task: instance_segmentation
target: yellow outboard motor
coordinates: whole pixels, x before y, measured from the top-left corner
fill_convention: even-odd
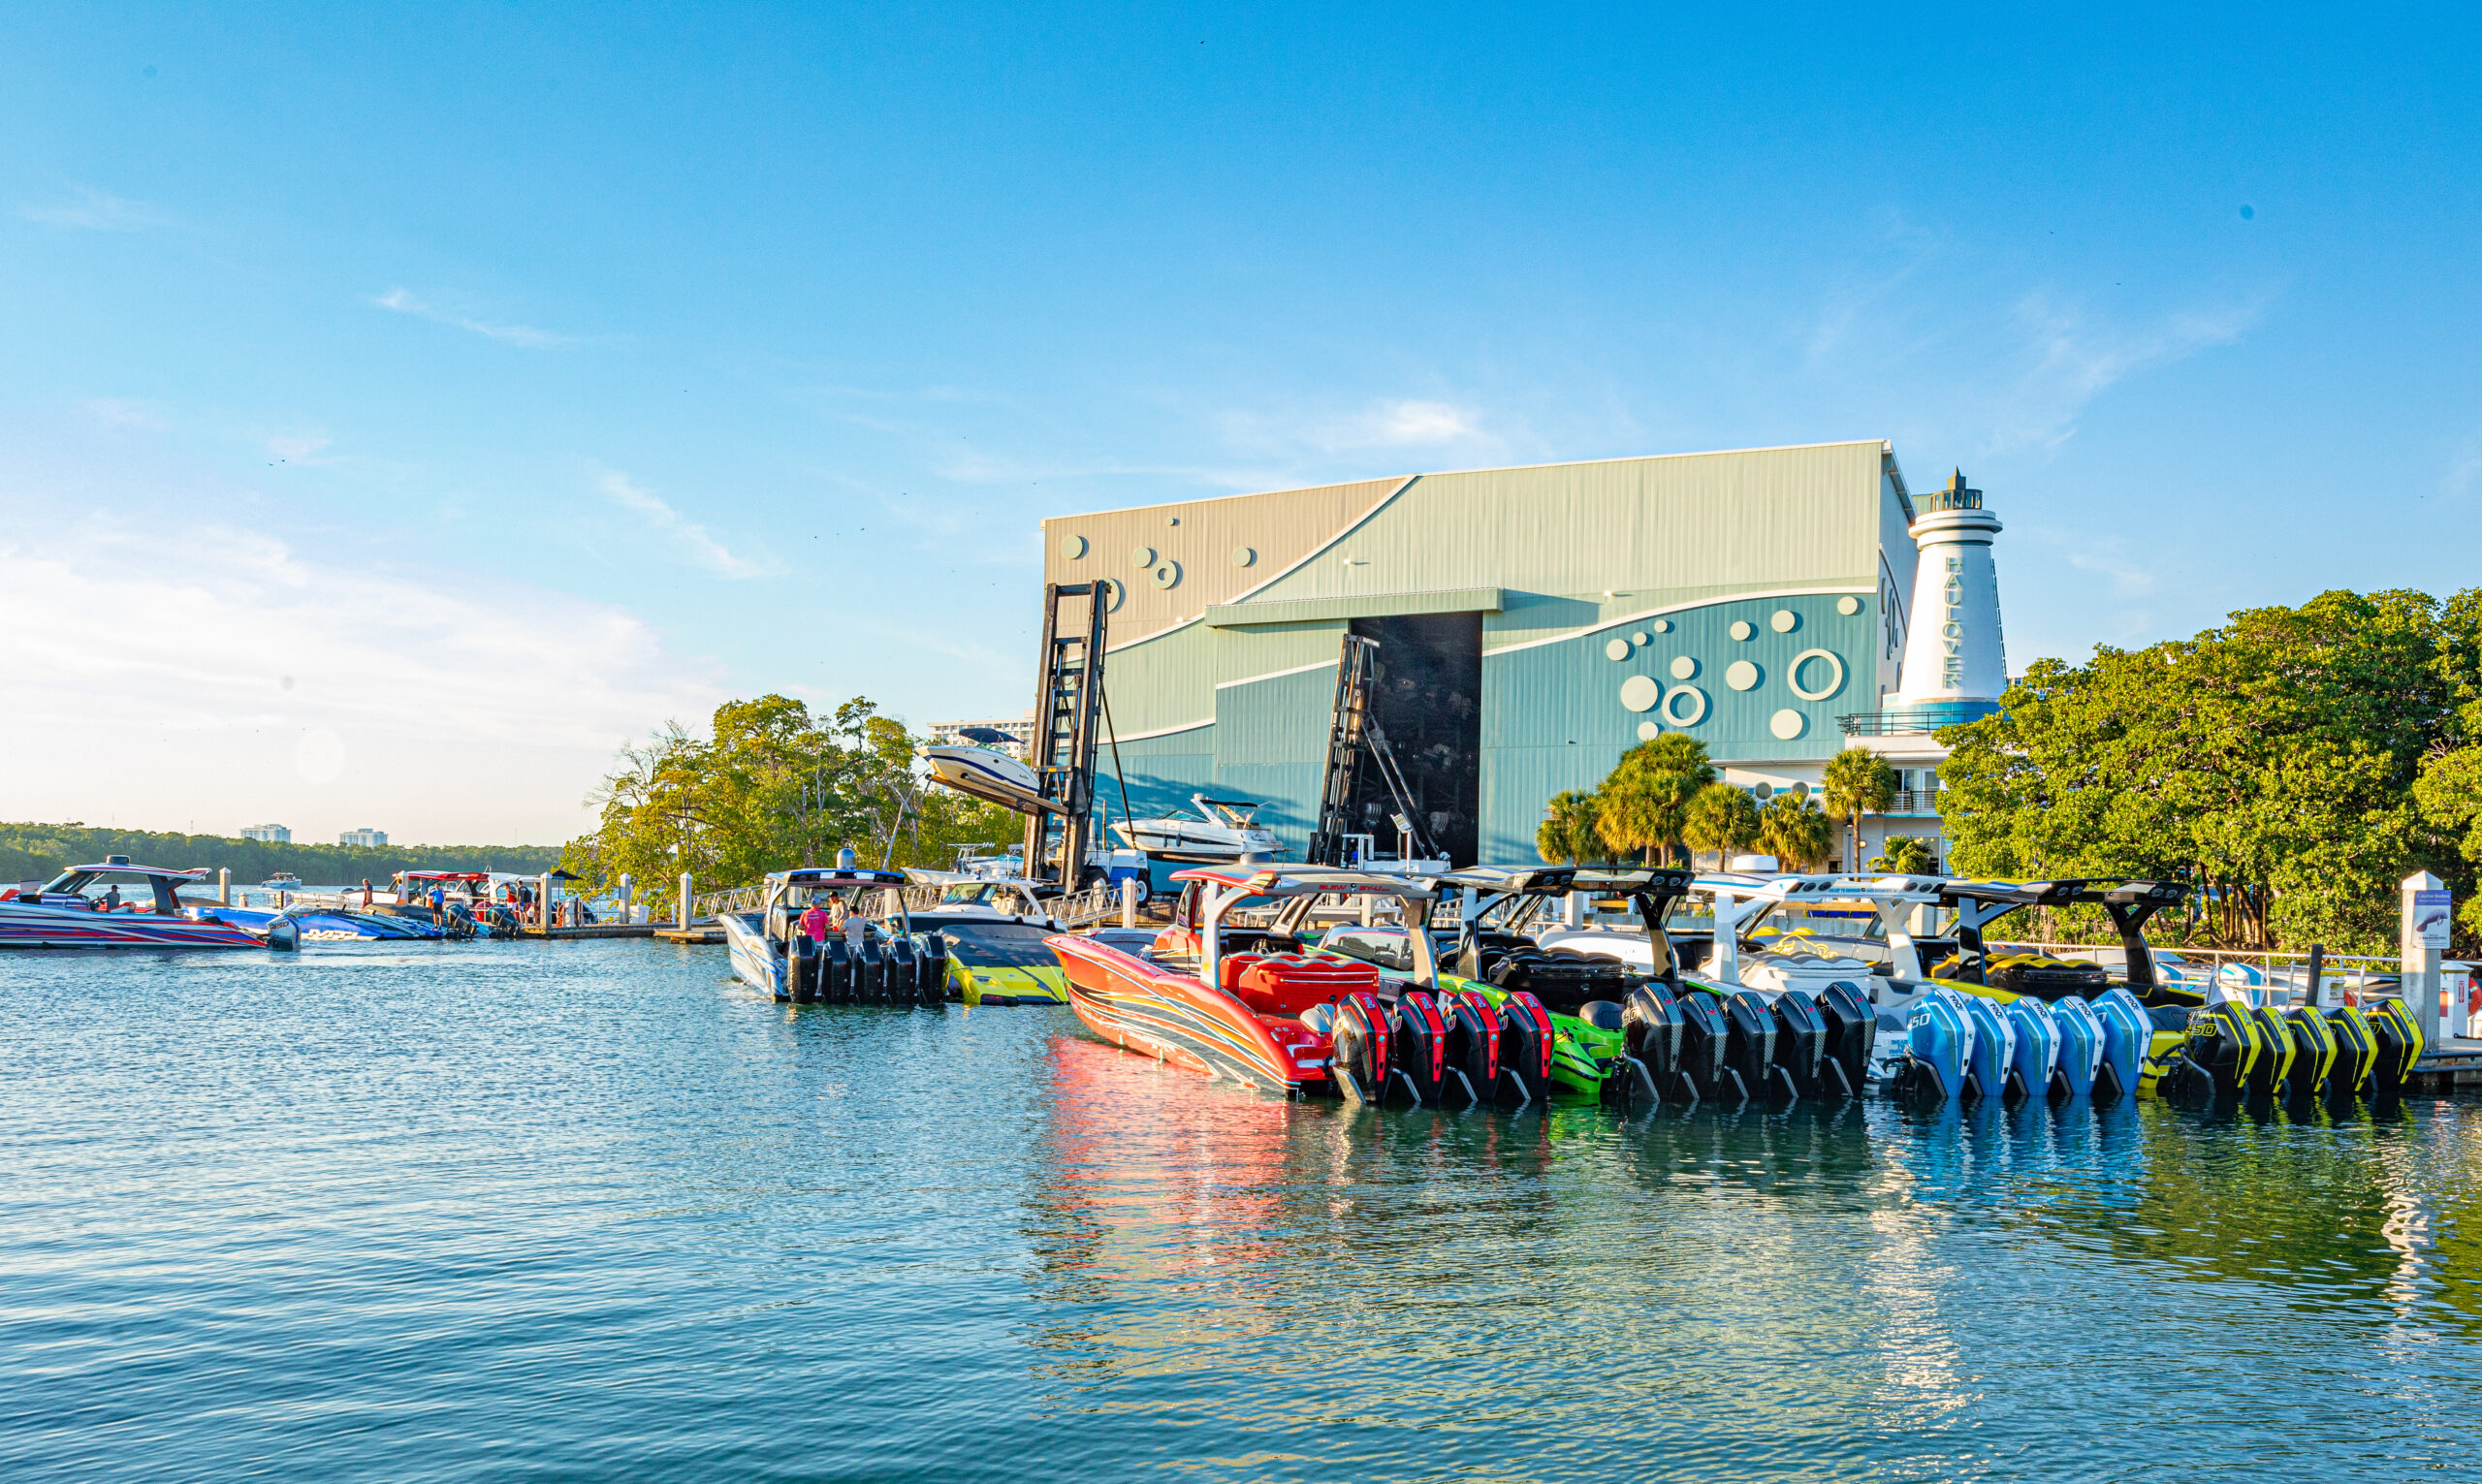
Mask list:
[[[2312,1098],[2326,1086],[2335,1069],[2338,1058],[2338,1044],[2335,1028],[2315,1007],[2302,1006],[2285,1011],[2282,1017],[2294,1053],[2288,1072],[2286,1096],[2297,1099]]]
[[[2358,1008],[2348,1006],[2327,1011],[2327,1019],[2337,1040],[2337,1059],[2326,1086],[2330,1096],[2346,1100],[2363,1092],[2370,1080],[2376,1057],[2376,1037],[2373,1027]]]
[[[2191,1020],[2188,1031],[2159,1086],[2166,1096],[2219,1097],[2234,1096],[2249,1087],[2263,1051],[2263,1034],[2250,1007],[2228,1000],[2216,1001]]]
[[[2371,1090],[2372,1097],[2391,1098],[2400,1095],[2412,1069],[2425,1050],[2425,1039],[2418,1020],[2400,998],[2382,1001],[2366,1016],[2373,1031],[2375,1043]]]
[[[2260,1030],[2261,1048],[2259,1058],[2248,1079],[2248,1090],[2253,1097],[2271,1097],[2280,1094],[2288,1086],[2296,1053],[2294,1043],[2280,1016],[2271,1008],[2257,1007],[2248,1011]]]

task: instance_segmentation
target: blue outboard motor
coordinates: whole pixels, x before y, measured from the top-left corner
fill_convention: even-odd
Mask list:
[[[1953,991],[1933,988],[1916,1002],[1906,1022],[1907,1055],[1897,1078],[1898,1092],[1927,1101],[1953,1102],[1960,1097],[1967,1075],[1976,1032],[1962,1005],[1963,996]]]
[[[1974,1027],[1975,1041],[1968,1055],[1968,1069],[1974,1090],[1981,1096],[1996,1098],[2004,1095],[2006,1080],[2014,1056],[2016,1036],[1998,1002],[1977,995],[1959,994],[1960,1004]]]
[[[2091,1095],[2102,1063],[2105,1030],[2091,1003],[2072,995],[2048,1006],[2058,1043],[2054,1068],[2055,1086],[2060,1096]]]
[[[2115,987],[2089,1002],[2103,1032],[2101,1063],[2092,1093],[2098,1101],[2119,1102],[2136,1096],[2155,1027],[2146,1009],[2125,987]]]
[[[2047,1003],[2027,995],[2003,1007],[2016,1040],[2009,1072],[2010,1099],[2051,1096],[2061,1039]]]

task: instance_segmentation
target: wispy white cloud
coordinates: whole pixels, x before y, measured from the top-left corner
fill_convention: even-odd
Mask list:
[[[1382,398],[1350,412],[1280,415],[1247,411],[1227,411],[1220,420],[1223,434],[1234,446],[1258,450],[1289,448],[1331,455],[1379,450],[1485,450],[1499,446],[1503,440],[1484,426],[1482,414],[1476,408],[1441,400],[1417,398]]]
[[[649,523],[677,542],[695,562],[726,578],[737,580],[773,575],[782,569],[773,560],[745,558],[734,553],[712,536],[703,525],[687,520],[655,493],[634,483],[622,472],[608,469],[601,472],[597,482],[600,489],[621,506],[647,518]]]
[[[21,205],[17,213],[21,219],[52,227],[108,232],[132,232],[172,225],[175,219],[171,214],[145,203],[123,198],[88,187],[73,185],[70,200]]]
[[[126,399],[106,397],[90,399],[81,404],[84,411],[99,423],[111,427],[146,431],[167,431],[172,426],[141,404]]]
[[[2021,332],[2021,367],[1993,410],[1989,451],[2001,453],[2058,446],[2075,435],[2079,414],[2103,392],[2137,372],[2177,362],[2205,349],[2236,342],[2258,321],[2262,307],[2252,303],[2182,310],[2135,329],[2091,324],[2076,306],[2058,304],[2040,292],[2022,298],[2012,314]]]
[[[547,348],[575,342],[579,337],[519,324],[495,324],[446,310],[416,296],[400,286],[369,299],[373,306],[450,326],[522,348]]]

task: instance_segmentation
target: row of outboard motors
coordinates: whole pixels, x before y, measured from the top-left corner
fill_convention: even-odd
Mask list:
[[[785,956],[784,969],[790,998],[794,1003],[874,1004],[934,1008],[944,1004],[948,995],[950,958],[943,935],[936,931],[922,934],[882,934],[875,928],[856,944],[839,933],[822,942],[797,934]]]
[[[1607,1098],[1623,1102],[1789,1102],[1803,1098],[1858,1098],[1867,1086],[1879,1027],[1870,1004],[1853,985],[1836,981],[1814,996],[1795,990],[1768,996],[1745,990],[1723,995],[1694,988],[1675,992],[1663,982],[1643,982],[1619,1004],[1585,1005],[1579,1015],[1591,1024],[1624,1032],[1623,1073],[1606,1084]]]
[[[2161,1095],[2193,1099],[2230,1097],[2347,1100],[2358,1095],[2381,1100],[2399,1095],[2427,1043],[2418,1020],[2401,1000],[2389,999],[2367,1010],[2350,1006],[2324,1010],[2303,1005],[2280,1011],[2224,999],[2195,1013],[2157,1088]]]

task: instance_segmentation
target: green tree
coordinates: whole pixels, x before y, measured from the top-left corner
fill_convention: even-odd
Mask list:
[[[1545,805],[1546,817],[1538,828],[1537,840],[1538,853],[1544,862],[1575,865],[1590,857],[1606,857],[1606,850],[1598,831],[1598,799],[1591,791],[1566,790],[1554,796]]]
[[[1703,744],[1681,733],[1664,733],[1628,750],[1599,791],[1600,806],[1598,828],[1603,840],[1617,854],[1639,850],[1650,865],[1658,848],[1666,851],[1680,838],[1690,801],[1717,777]]]
[[[1891,836],[1884,841],[1882,852],[1867,862],[1870,870],[1902,875],[1925,875],[1932,871],[1933,854],[1927,840],[1910,836]]]
[[[1731,855],[1755,843],[1761,833],[1761,812],[1750,792],[1728,782],[1709,783],[1692,798],[1682,826],[1681,839],[1693,851],[1717,851],[1719,869]]]
[[[1828,861],[1835,848],[1831,823],[1809,797],[1786,791],[1776,793],[1760,812],[1759,845],[1790,870],[1812,869]]]
[[[1846,824],[1848,843],[1845,859],[1859,861],[1859,820],[1864,814],[1881,813],[1893,806],[1897,781],[1894,770],[1878,754],[1862,747],[1848,747],[1838,752],[1826,766],[1823,780],[1825,813]]]

